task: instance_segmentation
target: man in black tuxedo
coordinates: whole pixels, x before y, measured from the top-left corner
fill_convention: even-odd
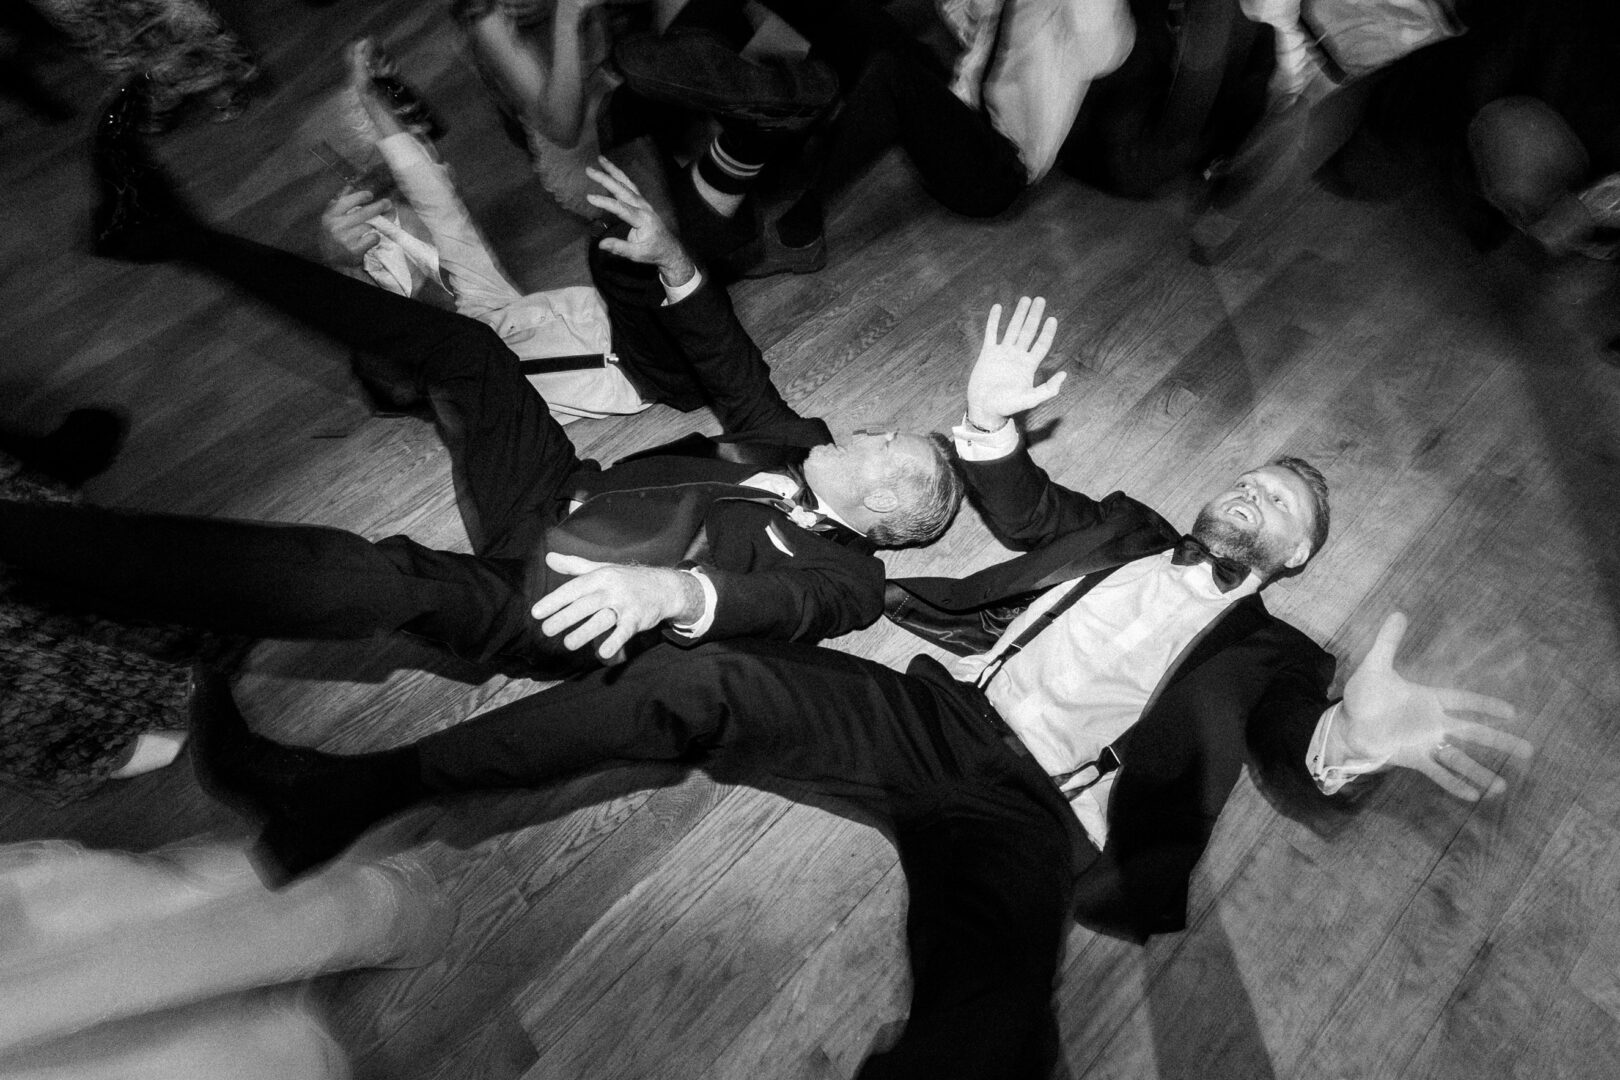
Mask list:
[[[1003,336],[996,307],[969,382],[967,412],[955,436],[970,487],[996,534],[1027,554],[967,578],[901,580],[891,592],[891,615],[966,653],[954,671],[921,656],[903,673],[839,652],[786,642],[740,640],[644,655],[609,677],[592,673],[398,749],[348,758],[280,745],[249,732],[217,679],[199,696],[198,757],[205,778],[258,811],[283,874],[316,866],[377,819],[428,797],[483,788],[532,786],[616,759],[692,760],[719,778],[845,796],[888,824],[908,880],[908,939],[914,982],[910,1018],[898,1043],[866,1062],[862,1077],[1046,1077],[1057,1045],[1050,998],[1069,914],[1101,930],[1138,939],[1184,926],[1188,881],[1240,770],[1245,748],[1298,791],[1326,800],[1353,776],[1393,766],[1416,768],[1464,799],[1497,793],[1504,781],[1457,745],[1459,739],[1523,756],[1531,748],[1520,738],[1450,713],[1455,709],[1511,719],[1511,705],[1473,693],[1410,684],[1392,670],[1403,624],[1393,615],[1338,703],[1328,698],[1334,660],[1302,634],[1267,613],[1258,593],[1274,577],[1303,567],[1328,533],[1326,487],[1310,465],[1288,458],[1247,472],[1205,506],[1185,539],[1150,508],[1119,492],[1097,500],[1057,485],[1028,456],[1011,418],[1056,394],[1063,377],[1034,381],[1056,329],[1040,302],[1021,300]]]
[[[0,503],[0,561],[48,590],[118,614],[260,636],[342,639],[400,630],[438,641],[464,657],[515,674],[555,678],[664,636],[683,645],[743,634],[799,641],[834,636],[873,622],[882,613],[884,572],[873,546],[925,542],[944,530],[962,495],[943,437],[865,432],[837,445],[823,422],[798,416],[772,386],[764,359],[735,317],[724,289],[706,279],[626,176],[604,160],[594,176],[607,194],[592,197],[629,229],[599,242],[616,344],[628,364],[663,370],[662,386],[687,386],[711,404],[727,434],[721,440],[692,436],[605,469],[579,457],[504,343],[484,324],[375,289],[287,253],[205,228],[175,206],[158,173],[120,124],[130,106],[126,96],[102,124],[96,158],[111,195],[97,232],[102,253],[134,258],[178,257],[210,271],[354,348],[355,370],[380,394],[407,402],[428,401],[453,463],[457,492],[474,555],[430,549],[400,535],[374,543],[339,529]]]

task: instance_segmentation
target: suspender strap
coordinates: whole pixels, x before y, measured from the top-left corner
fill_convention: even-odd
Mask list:
[[[1008,660],[1021,651],[1063,613],[1119,568],[1115,566],[1085,576],[1043,613],[1031,622],[1018,637],[983,670],[976,681],[976,685],[981,689],[985,688]]]

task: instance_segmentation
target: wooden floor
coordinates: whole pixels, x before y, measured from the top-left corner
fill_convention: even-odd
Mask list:
[[[1338,834],[1325,838],[1275,814],[1245,778],[1195,879],[1191,929],[1138,949],[1074,929],[1058,995],[1068,1076],[1134,1078],[1609,1078],[1620,1075],[1620,687],[1616,530],[1620,523],[1620,370],[1600,347],[1620,317],[1607,267],[1545,267],[1516,245],[1482,257],[1422,192],[1378,204],[1294,191],[1261,233],[1211,268],[1189,260],[1183,202],[1121,202],[1054,176],[1001,221],[962,221],[929,203],[896,157],[833,209],[829,270],[741,286],[737,301],[790,402],[844,430],[875,424],[945,428],[959,415],[965,370],[991,302],[1044,292],[1062,323],[1050,366],[1070,372],[1064,396],[1032,417],[1038,456],[1071,486],[1139,493],[1179,523],[1240,468],[1284,451],[1313,458],[1333,482],[1335,537],[1306,575],[1268,591],[1271,607],[1352,661],[1390,609],[1411,613],[1405,670],[1511,698],[1539,752],[1500,801],[1469,807],[1415,777],[1393,777]],[[548,792],[473,800],[410,817],[389,839],[419,844],[462,906],[453,948],[429,968],[323,979],[319,990],[363,1078],[845,1078],[903,1016],[902,878],[879,834],[831,812],[665,770],[615,771]],[[110,404],[133,420],[125,455],[89,492],[106,504],[327,524],[465,550],[444,452],[425,423],[371,417],[338,350],[182,268],[115,265],[86,254],[90,186],[85,141],[105,80],[66,59],[51,68],[82,114],[54,127],[0,102],[0,422],[44,427],[76,404]],[[236,124],[191,126],[159,143],[198,205],[236,231],[307,249],[315,212],[333,192],[302,144],[349,36],[379,32],[454,128],[442,145],[511,271],[530,287],[583,282],[583,229],[549,204],[495,124],[440,4],[219,2],[267,61],[274,90]],[[398,744],[533,688],[467,672],[424,649],[385,641],[364,646],[261,645],[237,689],[252,722],[277,736],[342,751]],[[244,826],[201,793],[183,766],[116,787],[60,813],[0,792],[0,840],[53,835],[139,850],[198,833],[242,834]],[[585,452],[608,459],[714,421],[657,408],[640,418],[570,427]],[[970,512],[939,545],[891,557],[896,572],[963,573],[1003,555]],[[893,663],[917,650],[901,633],[881,626],[834,643]]]

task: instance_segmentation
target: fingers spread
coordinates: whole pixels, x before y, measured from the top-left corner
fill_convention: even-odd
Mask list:
[[[1440,704],[1449,711],[1462,711],[1473,712],[1499,719],[1510,721],[1516,719],[1517,713],[1513,705],[1501,699],[1463,689],[1443,688],[1437,691]]]
[[[1434,759],[1435,755],[1423,759],[1419,766],[1421,772],[1451,795],[1469,802],[1478,801],[1481,791]]]
[[[1031,301],[1029,297],[1025,296],[1019,299],[1007,326],[1006,332],[1002,340],[1001,344],[1016,343],[1021,333],[1030,307]]]
[[[591,193],[586,195],[586,200],[592,205],[611,213],[633,226],[637,224],[635,208],[616,198]]]
[[[1024,321],[1020,327],[1016,344],[1020,350],[1029,351],[1035,340],[1042,326],[1042,319],[1046,303],[1044,297],[1035,297],[1031,302]]]
[[[1370,670],[1392,669],[1397,652],[1407,627],[1407,620],[1404,614],[1397,611],[1390,614],[1381,626],[1362,664]]]
[[[1047,318],[1042,326],[1039,338],[1035,341],[1034,350],[1037,360],[1044,358],[1049,351],[1053,343],[1057,329],[1057,320],[1053,318]]]
[[[1438,763],[1462,779],[1472,793],[1468,798],[1475,799],[1485,796],[1498,794],[1505,789],[1505,783],[1496,773],[1472,758],[1465,750],[1443,743],[1434,755]]]
[[[598,160],[599,171],[606,173],[611,179],[637,197],[641,197],[639,189],[627,174],[613,162],[604,156],[599,155]]]
[[[1515,734],[1488,725],[1469,722],[1458,722],[1450,738],[1458,738],[1523,759],[1533,756],[1535,746],[1530,741]]]
[[[1066,378],[1067,373],[1061,371],[1056,373],[1035,388],[1039,401],[1047,401],[1057,396]]]

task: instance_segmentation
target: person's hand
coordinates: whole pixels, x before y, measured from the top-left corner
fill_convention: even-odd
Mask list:
[[[1005,335],[998,338],[1002,307],[998,303],[990,309],[983,345],[969,376],[967,392],[967,418],[971,424],[985,430],[998,430],[1012,417],[1056,396],[1066,376],[1062,371],[1037,385],[1035,380],[1037,368],[1049,351],[1056,333],[1056,319],[1042,321],[1045,305],[1044,298],[1021,297],[1008,322]]]
[[[1387,617],[1365,659],[1347,682],[1339,723],[1344,725],[1340,736],[1352,756],[1417,770],[1455,796],[1470,801],[1500,794],[1507,785],[1501,776],[1477,760],[1458,743],[1463,742],[1527,759],[1533,751],[1533,745],[1518,735],[1453,714],[1460,712],[1472,713],[1503,721],[1513,721],[1517,713],[1509,702],[1467,690],[1425,686],[1408,681],[1393,670],[1394,659],[1406,628],[1406,617],[1398,611]]]
[[[596,651],[609,664],[623,659],[622,651],[633,636],[668,621],[691,622],[702,614],[703,595],[701,586],[688,574],[674,569],[598,562],[576,556],[550,552],[545,559],[549,568],[573,578],[535,602],[530,612],[547,635],[556,637],[568,631],[562,642],[570,650],[579,650],[604,633],[608,634]]]
[[[625,173],[605,157],[598,157],[599,167],[587,167],[586,175],[605,190],[607,194],[588,193],[586,197],[591,204],[614,215],[631,227],[626,240],[608,236],[599,242],[602,250],[635,262],[657,266],[665,284],[673,288],[685,284],[697,270],[675,235]]]
[[[359,265],[365,254],[380,241],[381,236],[368,222],[374,217],[392,211],[392,202],[386,198],[374,200],[371,192],[347,187],[324,209],[320,219],[320,244],[323,257],[327,262],[341,266]]]

